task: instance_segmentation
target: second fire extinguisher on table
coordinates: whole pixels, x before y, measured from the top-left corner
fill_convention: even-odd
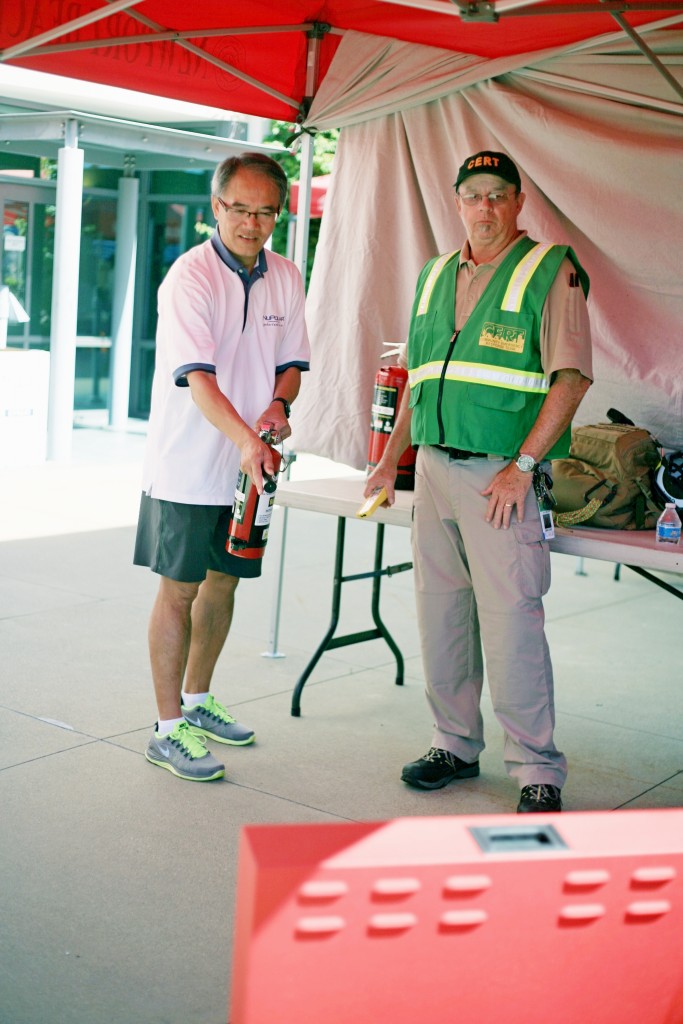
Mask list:
[[[375,379],[371,416],[367,472],[375,468],[384,453],[390,435],[394,429],[403,393],[407,383],[408,375],[405,369],[397,365],[390,365],[379,369]],[[402,454],[398,463],[395,487],[400,490],[414,490],[416,452],[410,444]]]

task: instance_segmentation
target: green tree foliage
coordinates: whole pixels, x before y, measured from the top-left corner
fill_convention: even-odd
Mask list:
[[[313,176],[324,175],[331,173],[339,133],[337,129],[316,134],[314,139]],[[274,142],[284,147],[292,144],[288,141],[295,135],[295,127],[292,123],[281,121],[272,121],[270,130],[264,138],[264,142]],[[286,173],[290,183],[300,181],[300,152],[288,152],[277,157]],[[288,216],[281,216],[274,230],[272,244],[274,251],[286,255],[287,250]],[[306,288],[309,281],[320,228],[320,219],[313,219],[310,223],[309,234]]]

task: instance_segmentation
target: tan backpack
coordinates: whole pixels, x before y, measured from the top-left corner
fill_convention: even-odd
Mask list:
[[[553,494],[556,500],[554,519],[558,526],[571,526],[583,523],[592,527],[633,530],[654,528],[663,507],[653,496],[653,477],[662,460],[657,442],[647,430],[637,427],[615,410],[610,409],[606,415],[616,421],[574,428],[569,457],[552,462]]]

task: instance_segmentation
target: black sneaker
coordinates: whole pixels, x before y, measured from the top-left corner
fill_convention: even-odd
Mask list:
[[[517,809],[517,813],[551,812],[558,812],[562,810],[561,791],[558,787],[548,784],[536,784],[522,787],[520,799]]]
[[[479,775],[479,762],[468,763],[460,759],[455,755],[442,749],[432,747],[423,757],[404,766],[401,775],[402,781],[419,788],[426,789],[436,789],[444,786],[455,779],[462,779],[475,777]]]

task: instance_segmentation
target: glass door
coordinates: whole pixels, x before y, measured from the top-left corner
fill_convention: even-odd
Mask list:
[[[50,343],[55,221],[55,186],[0,184],[0,214],[2,218],[2,237],[0,259],[2,284],[7,285],[28,313],[30,320],[26,323],[8,325],[8,347],[49,349]],[[84,194],[82,215],[77,322],[77,340],[74,401],[76,409],[105,409],[108,402],[114,267],[115,263],[116,194],[92,190]]]
[[[23,347],[35,346],[46,348],[49,344],[55,214],[55,187],[39,188],[32,186],[0,184],[0,214],[2,218],[2,233],[0,263],[0,282],[9,288],[31,318],[27,323],[8,323],[8,346]]]
[[[177,201],[154,197],[146,205],[144,224],[146,228],[141,232],[138,265],[138,291],[141,309],[138,315],[136,336],[134,340],[131,401],[131,416],[143,418],[149,417],[152,384],[155,362],[155,344],[157,313],[157,290],[173,262],[184,252],[211,237],[214,222],[210,201],[204,197],[193,199],[181,196]]]

